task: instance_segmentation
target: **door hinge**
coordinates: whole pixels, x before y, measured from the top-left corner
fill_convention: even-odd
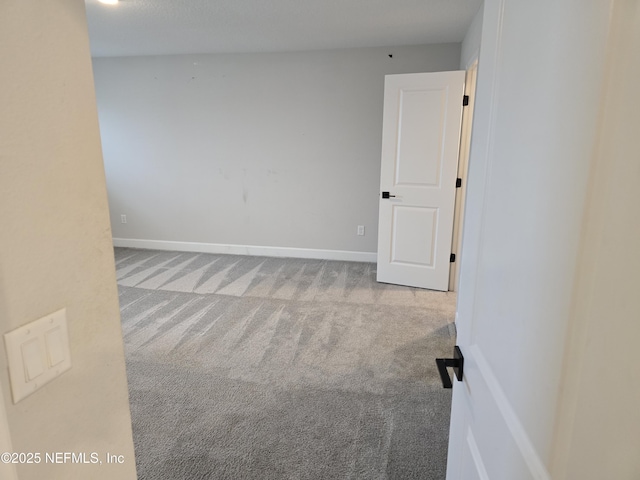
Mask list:
[[[456,188],[461,188],[462,184],[462,180],[461,178],[457,178],[456,181]]]
[[[467,106],[469,103],[469,97],[468,95],[464,95],[463,98],[462,106],[463,104],[463,106]]]
[[[450,262],[455,262],[456,258],[456,254],[454,253],[453,252],[450,256]]]

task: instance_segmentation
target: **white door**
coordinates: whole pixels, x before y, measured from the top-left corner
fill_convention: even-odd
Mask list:
[[[379,219],[377,281],[382,282],[446,291],[448,286],[455,200],[456,181],[465,75],[464,71],[390,75],[385,78]]]
[[[536,2],[510,2],[506,0],[485,0],[466,199],[456,324],[458,344],[464,356],[463,381],[454,380],[447,472],[447,480],[549,480],[563,361],[569,360],[568,371],[575,371],[575,363],[564,357],[571,313],[590,172],[597,132],[610,2],[540,0]]]

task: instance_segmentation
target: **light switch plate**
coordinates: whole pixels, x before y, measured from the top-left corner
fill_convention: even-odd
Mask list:
[[[71,364],[66,317],[66,309],[62,309],[5,334],[4,335],[5,343],[8,359],[11,386],[14,404],[18,402],[61,374],[71,368]]]

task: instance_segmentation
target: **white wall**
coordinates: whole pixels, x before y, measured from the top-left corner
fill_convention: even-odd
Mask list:
[[[640,476],[640,350],[637,343],[640,338],[640,222],[638,214],[640,203],[640,163],[638,155],[640,92],[636,86],[640,74],[640,4],[635,0],[617,0],[613,18],[613,38],[609,47],[611,67],[601,115],[601,134],[592,172],[579,266],[577,273],[570,334],[563,369],[563,388],[559,406],[552,473],[555,480],[597,480],[607,478],[619,480],[637,480]]]
[[[460,69],[467,70],[478,57],[480,48],[482,32],[482,21],[484,8],[481,6],[472,21],[461,45],[461,50]]]
[[[114,237],[234,245],[251,245],[368,252],[376,252],[384,74],[458,69],[460,58],[459,43],[427,46],[355,49],[296,53],[94,58],[94,70]],[[357,224],[366,226],[366,236],[356,236]],[[120,224],[120,214],[127,214],[127,225]]]
[[[19,479],[132,479],[136,477],[113,254],[87,30],[83,0],[44,2],[40,0],[0,1],[0,57],[2,61],[0,80],[0,326],[0,335],[63,307],[67,308],[72,368],[17,404],[12,403],[4,342],[0,341],[0,382],[14,452],[40,452],[44,459],[39,465],[19,465]],[[124,465],[46,464],[44,452],[97,452],[102,456],[107,452],[126,456]]]

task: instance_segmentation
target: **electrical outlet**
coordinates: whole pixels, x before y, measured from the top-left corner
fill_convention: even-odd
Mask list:
[[[358,225],[357,228],[357,235],[362,236],[366,235],[365,234],[365,226],[363,225]]]
[[[121,222],[122,224],[126,224],[127,222],[127,218],[125,214],[122,214],[121,217]]]

